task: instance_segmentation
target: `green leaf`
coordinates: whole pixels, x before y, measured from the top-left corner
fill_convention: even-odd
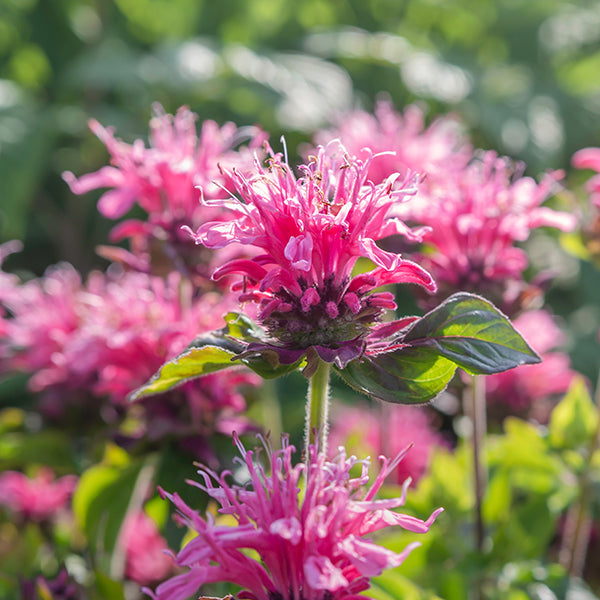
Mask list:
[[[410,326],[403,337],[395,341],[403,346],[393,351],[363,358],[352,362],[343,370],[335,370],[349,385],[362,392],[385,401],[406,404],[417,404],[427,402],[445,389],[458,366],[473,374],[488,374],[500,372],[519,365],[539,362],[539,358],[510,323],[489,301],[471,294],[460,293],[454,295]]]
[[[402,341],[413,346],[430,348],[472,374],[491,374],[501,372],[523,364],[532,364],[540,362],[540,358],[529,346],[507,318],[490,302],[476,295],[465,293],[456,293],[412,325]]]
[[[351,362],[342,370],[333,367],[346,383],[357,390],[388,402],[408,404],[418,404],[427,402],[443,391],[453,376],[456,368],[455,364],[428,348],[409,347],[372,357],[367,356],[362,359]]]
[[[297,370],[302,363],[302,359],[291,365],[280,364],[276,353],[267,351],[260,356],[242,356],[249,342],[261,342],[264,333],[249,317],[233,312],[227,314],[225,318],[227,324],[223,329],[201,336],[192,341],[188,347],[175,358],[165,363],[149,381],[131,393],[129,398],[133,401],[170,390],[179,385],[201,376],[228,368],[245,365],[265,379],[275,378]]]
[[[73,498],[73,509],[76,521],[86,537],[88,545],[97,566],[111,577],[118,579],[123,576],[124,562],[124,553],[119,544],[119,536],[122,525],[128,513],[141,508],[154,472],[154,456],[142,460],[131,461],[123,451],[113,448],[112,456],[108,453],[104,461],[92,467],[83,473]]]
[[[199,347],[192,345],[174,359],[164,364],[154,376],[145,384],[130,394],[130,400],[134,401],[146,397],[168,391],[189,380],[233,366],[231,361],[237,354],[230,350],[208,343]],[[193,344],[200,344],[212,338],[195,341]]]
[[[589,394],[584,380],[578,376],[572,383],[565,397],[553,410],[550,418],[549,429],[549,441],[555,448],[566,449],[575,449],[590,443],[598,428],[598,412]]]

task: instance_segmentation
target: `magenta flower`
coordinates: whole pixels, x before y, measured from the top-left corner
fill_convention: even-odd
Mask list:
[[[350,452],[374,455],[381,454],[391,456],[398,454],[403,448],[412,445],[411,449],[388,478],[401,485],[409,478],[414,487],[426,473],[436,448],[447,447],[446,440],[433,428],[431,416],[423,407],[385,404],[377,410],[364,406],[343,407],[338,419],[334,417],[329,434],[329,446],[334,449],[344,445]]]
[[[125,576],[141,585],[149,585],[166,579],[173,569],[173,562],[165,552],[167,548],[166,542],[159,532],[154,522],[143,511],[139,511],[126,517],[121,534],[124,542],[126,563],[125,568]]]
[[[520,176],[522,167],[490,151],[464,169],[450,174],[428,188],[425,194],[418,197],[405,208],[405,217],[431,228],[424,238],[430,250],[422,256],[422,264],[431,271],[444,296],[460,290],[480,293],[500,306],[506,306],[507,289],[513,284],[521,285],[528,262],[526,252],[514,244],[527,240],[532,229],[540,227],[553,227],[563,231],[571,231],[578,221],[574,215],[553,210],[541,205],[556,188],[562,176],[561,172],[548,173],[538,184],[532,178]]]
[[[531,346],[542,358],[542,362],[534,365],[523,365],[505,372],[491,375],[486,378],[486,396],[496,412],[501,408],[520,413],[528,412],[539,421],[547,421],[551,407],[548,402],[557,396],[566,393],[576,373],[571,367],[568,354],[554,350],[564,343],[564,336],[548,312],[541,310],[534,310],[523,313],[514,320],[514,326]]]
[[[54,473],[48,468],[42,468],[32,479],[22,473],[14,471],[6,471],[0,475],[0,504],[10,510],[24,520],[41,521],[53,518],[61,511],[66,508],[77,483],[77,477],[73,475],[67,475],[55,480]]]
[[[397,172],[404,176],[412,172],[427,174],[425,186],[429,178],[438,176],[464,168],[472,157],[472,151],[467,139],[461,134],[459,124],[453,116],[440,117],[426,127],[423,110],[414,105],[407,106],[402,114],[396,111],[389,101],[379,101],[375,107],[374,114],[364,111],[356,111],[339,116],[337,127],[332,130],[321,131],[315,137],[316,142],[323,145],[338,137],[351,155],[359,156],[364,155],[364,149],[368,148],[374,153],[381,153],[381,157],[369,164],[368,178],[375,183],[382,183],[391,175]]]
[[[364,161],[350,157],[338,142],[319,149],[316,157],[300,167],[301,177],[296,178],[280,154],[273,155],[266,169],[256,164],[256,173],[248,177],[236,170],[227,172],[241,199],[214,202],[227,207],[232,211],[229,221],[205,223],[193,234],[195,241],[211,248],[221,248],[233,243],[247,244],[263,252],[252,258],[229,261],[213,274],[215,279],[232,274],[242,275],[243,281],[236,288],[241,291],[240,300],[255,300],[260,306],[259,318],[270,334],[270,344],[253,343],[248,346],[249,353],[274,348],[283,364],[295,363],[311,346],[321,358],[342,368],[365,350],[365,338],[386,309],[396,308],[391,292],[376,292],[375,288],[392,283],[416,283],[431,291],[435,289],[434,281],[421,267],[379,247],[375,241],[393,234],[401,234],[413,240],[421,239],[423,229],[412,231],[397,217],[395,206],[415,192],[412,181],[401,182],[393,175],[384,183],[375,186],[366,179],[372,156]],[[372,271],[353,276],[352,270],[360,256],[367,258],[376,266]]]
[[[347,456],[343,450],[331,461],[310,445],[308,462],[292,465],[293,447],[284,439],[282,450],[273,452],[267,447],[270,475],[255,459],[253,451],[246,451],[236,436],[236,442],[243,458],[241,463],[250,480],[245,486],[227,482],[232,473],[226,472],[219,476],[203,466],[199,472],[205,482],[195,484],[220,504],[219,514],[234,516],[238,525],[222,525],[211,516],[205,519],[184,503],[178,495],[161,492],[174,503],[183,522],[198,534],[174,557],[176,564],[186,571],[159,585],[152,597],[159,600],[183,600],[197,592],[204,583],[229,582],[243,588],[238,597],[253,600],[294,600],[351,599],[369,587],[369,580],[386,569],[398,566],[419,543],[409,544],[400,554],[379,546],[364,536],[394,524],[415,533],[426,533],[442,509],[438,509],[425,521],[393,511],[404,503],[405,487],[401,498],[376,500],[375,496],[385,478],[403,457],[405,452],[392,461],[380,456],[381,470],[372,486],[368,487],[368,460],[362,461]],[[362,465],[361,475],[356,478],[350,477],[350,470],[357,464]],[[306,469],[306,488],[301,492],[301,478]],[[244,551],[253,550],[257,558]]]
[[[186,107],[181,107],[174,116],[166,114],[157,103],[150,124],[149,148],[140,139],[130,145],[115,137],[112,128],[105,128],[96,121],[90,121],[90,128],[106,146],[111,156],[111,165],[77,178],[70,171],[62,174],[74,194],[80,195],[99,188],[109,188],[100,198],[98,208],[103,215],[112,219],[119,219],[137,204],[148,214],[147,221],[128,220],[114,228],[111,235],[113,242],[130,237],[134,252],[130,255],[122,249],[103,250],[110,254],[110,258],[118,258],[141,270],[150,269],[144,262],[149,254],[155,251],[155,240],[166,243],[166,257],[175,261],[177,268],[190,259],[185,246],[190,246],[188,237],[180,232],[180,225],[185,224],[196,227],[208,219],[218,218],[219,211],[200,204],[200,187],[206,199],[227,197],[226,189],[230,184],[221,170],[220,164],[245,170],[252,166],[254,154],[266,140],[266,135],[257,127],[239,128],[231,122],[221,127],[212,121],[204,121],[199,135],[196,128],[197,116]],[[250,140],[249,147],[235,148],[246,139]]]

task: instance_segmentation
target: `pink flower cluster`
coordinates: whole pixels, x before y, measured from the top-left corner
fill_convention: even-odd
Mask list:
[[[426,129],[422,113],[415,107],[408,107],[403,114],[395,112],[389,103],[378,103],[374,116],[360,111],[342,116],[338,129],[316,136],[320,142],[337,135],[351,152],[359,156],[368,147],[382,155],[381,160],[372,162],[368,177],[377,185],[395,171],[405,173],[412,170],[425,175],[415,198],[398,210],[399,215],[408,222],[428,227],[423,240],[427,250],[418,256],[418,263],[431,272],[441,294],[432,299],[435,303],[457,291],[469,291],[482,294],[506,310],[518,302],[518,297],[524,290],[523,274],[528,265],[527,254],[516,245],[529,237],[531,230],[540,227],[552,227],[565,231],[571,231],[578,221],[574,215],[544,207],[543,203],[557,188],[563,172],[548,173],[538,184],[533,178],[523,176],[523,166],[498,156],[494,152],[474,153],[470,145],[459,133],[455,123],[448,117],[438,119]],[[431,309],[432,303],[424,296],[424,304]]]
[[[400,181],[395,174],[379,185],[374,185],[367,180],[370,163],[379,157],[368,156],[365,161],[349,156],[340,143],[332,142],[299,168],[301,175],[298,179],[280,154],[273,154],[266,169],[257,163],[254,174],[247,176],[236,170],[227,173],[240,198],[211,202],[231,210],[229,221],[204,223],[195,233],[190,231],[197,243],[213,248],[221,248],[234,243],[249,245],[263,252],[252,258],[230,260],[214,273],[214,279],[231,274],[241,275],[243,279],[235,288],[241,292],[240,300],[257,302],[260,306],[260,320],[268,330],[281,362],[288,364],[297,361],[311,346],[325,362],[334,362],[341,368],[364,352],[365,338],[372,324],[377,322],[385,309],[396,308],[391,292],[374,292],[377,287],[393,283],[415,283],[431,291],[435,289],[434,281],[420,266],[378,246],[375,241],[393,234],[401,234],[413,240],[420,240],[424,230],[410,230],[397,216],[397,206],[416,191],[411,180]],[[352,270],[360,257],[368,258],[376,267],[372,270],[353,277]],[[261,351],[260,345],[250,345],[249,351]]]
[[[176,273],[165,279],[140,273],[92,272],[85,283],[71,266],[64,264],[48,270],[44,277],[23,283],[13,281],[13,285],[3,293],[2,304],[10,315],[2,321],[4,336],[0,343],[6,354],[4,370],[18,370],[31,373],[30,388],[45,395],[45,409],[49,416],[63,414],[67,399],[77,402],[86,397],[105,398],[120,412],[127,410],[127,395],[144,383],[167,361],[182,351],[195,336],[224,324],[222,317],[232,299],[216,294],[197,295],[188,283]],[[146,405],[146,433],[155,439],[168,431],[188,434],[245,428],[239,417],[247,407],[239,386],[258,384],[259,378],[253,374],[234,370],[208,376],[200,383],[194,381],[173,392],[169,401],[163,397],[159,403],[151,399]]]
[[[349,154],[356,156],[364,155],[365,149],[369,148],[372,153],[382,155],[377,160],[370,163],[367,177],[376,184],[382,182],[395,173],[400,173],[403,177],[413,172],[426,175],[425,186],[430,178],[440,177],[447,173],[454,172],[465,167],[471,158],[472,152],[469,142],[461,133],[461,128],[458,120],[449,115],[437,119],[427,127],[425,123],[424,112],[415,105],[408,105],[402,113],[396,112],[390,101],[378,101],[373,112],[356,111],[342,115],[335,129],[320,132],[314,137],[317,144],[324,145],[338,137],[343,143]]]
[[[196,227],[209,218],[217,218],[219,211],[201,206],[199,200],[202,193],[206,199],[227,197],[230,184],[220,165],[225,165],[243,170],[251,167],[255,153],[266,140],[266,134],[256,127],[237,128],[232,122],[220,127],[213,121],[204,121],[199,135],[196,128],[197,116],[186,107],[179,108],[175,116],[166,114],[160,105],[155,105],[150,127],[149,148],[140,139],[130,145],[115,137],[112,128],[105,128],[96,121],[90,121],[90,128],[106,146],[111,156],[111,165],[77,178],[70,171],[63,174],[73,193],[80,195],[99,188],[110,188],[100,198],[98,205],[99,211],[108,218],[115,219],[122,217],[137,203],[148,215],[147,221],[127,220],[114,227],[111,236],[113,241],[131,237],[135,253],[128,256],[121,250],[113,250],[110,257],[117,256],[139,269],[148,270],[149,255],[153,250],[153,242],[157,240],[165,244],[165,254],[179,268],[197,266],[188,250],[189,238],[181,233],[180,228],[184,224]],[[249,146],[236,149],[245,139],[250,141]]]
[[[491,375],[486,378],[486,394],[488,401],[497,411],[500,406],[512,413],[528,413],[539,421],[546,422],[551,408],[549,401],[558,395],[566,393],[576,372],[571,368],[569,356],[563,352],[555,351],[564,341],[564,336],[548,312],[541,310],[525,311],[513,321],[514,326],[531,346],[543,358],[541,363],[533,365],[524,365],[502,373]]]
[[[0,474],[0,505],[6,507],[21,519],[39,522],[54,518],[61,511],[67,507],[71,496],[77,484],[77,477],[73,475],[67,475],[57,479],[50,468],[41,468],[35,476],[31,478],[20,472],[14,471],[6,471]]]
[[[423,407],[386,404],[378,407],[358,406],[344,407],[338,418],[334,417],[329,436],[329,446],[334,449],[344,446],[349,452],[373,455],[395,456],[404,448],[412,444],[411,449],[388,478],[401,485],[410,478],[411,485],[415,486],[426,473],[436,448],[447,446],[446,440],[433,428],[431,416]]]
[[[426,533],[442,509],[438,509],[425,521],[392,510],[404,504],[405,486],[401,498],[374,499],[386,477],[403,457],[403,452],[392,462],[380,456],[381,470],[372,486],[368,488],[368,461],[360,461],[342,451],[329,461],[314,446],[310,447],[307,463],[292,464],[293,447],[284,440],[282,450],[273,452],[265,445],[270,473],[258,463],[252,451],[248,451],[235,439],[243,459],[241,465],[250,481],[244,485],[229,483],[230,471],[219,475],[204,467],[199,472],[204,482],[195,484],[221,505],[219,513],[235,517],[236,526],[221,524],[210,515],[205,519],[184,503],[177,494],[165,494],[175,505],[183,522],[199,535],[186,544],[175,558],[175,563],[186,571],[161,584],[151,596],[158,600],[183,600],[196,593],[202,584],[216,582],[230,582],[243,588],[238,597],[253,600],[292,600],[353,599],[369,587],[369,580],[386,569],[399,566],[418,543],[411,543],[400,554],[381,547],[364,537],[385,527],[398,526],[415,533]],[[354,479],[349,472],[357,465],[362,466],[361,474]],[[301,494],[300,481],[304,473],[306,489]]]
[[[539,184],[531,178],[522,176],[521,167],[491,151],[483,154],[466,167],[438,181],[407,208],[407,218],[431,226],[424,242],[435,251],[421,256],[422,263],[431,270],[442,291],[447,294],[460,290],[478,292],[501,305],[509,282],[521,282],[529,261],[525,252],[514,243],[526,241],[532,229],[544,226],[567,231],[574,229],[577,221],[575,215],[546,208],[542,204],[556,188],[563,173],[558,172],[547,174]]]

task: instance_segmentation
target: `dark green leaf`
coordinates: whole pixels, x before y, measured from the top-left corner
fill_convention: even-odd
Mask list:
[[[368,357],[349,363],[344,370],[335,369],[345,382],[357,390],[385,401],[406,404],[414,404],[425,403],[444,390],[454,374],[456,367],[454,363],[426,347],[409,347],[372,357]]]
[[[508,320],[493,304],[481,297],[466,293],[458,293],[449,298],[410,327],[402,342],[414,346],[430,348],[438,354],[450,360],[471,374],[489,374],[501,372],[523,364],[532,364],[540,362],[540,358],[529,346]]]

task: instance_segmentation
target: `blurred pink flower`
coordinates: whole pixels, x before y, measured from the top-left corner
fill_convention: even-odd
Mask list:
[[[270,474],[254,460],[254,452],[247,450],[235,439],[243,459],[241,463],[250,479],[247,485],[229,484],[230,471],[220,476],[203,467],[199,472],[205,482],[195,484],[221,505],[220,514],[234,516],[238,525],[221,525],[210,515],[206,520],[185,504],[177,494],[164,494],[174,503],[183,522],[198,534],[175,556],[175,563],[187,571],[159,585],[155,593],[146,591],[158,600],[182,600],[197,593],[200,586],[206,583],[230,582],[243,588],[238,597],[254,600],[290,599],[319,600],[326,597],[335,600],[363,597],[356,594],[369,588],[369,580],[386,569],[398,566],[419,543],[409,544],[400,554],[379,546],[364,536],[394,524],[416,533],[426,533],[442,509],[438,509],[425,521],[391,510],[404,504],[405,485],[402,497],[376,500],[375,495],[386,477],[403,457],[403,452],[392,462],[380,456],[381,470],[372,486],[368,488],[368,462],[345,456],[343,449],[333,460],[328,460],[311,445],[307,463],[292,465],[293,447],[284,439],[283,449],[273,452],[267,447]],[[350,477],[350,470],[357,464],[362,466],[362,474],[356,478]],[[300,479],[306,468],[306,488],[301,495]],[[246,553],[247,549],[255,551],[258,559]]]
[[[125,576],[141,585],[149,585],[166,579],[173,569],[173,563],[171,559],[164,551],[168,549],[166,542],[159,532],[153,520],[140,510],[126,518],[121,535],[124,543],[126,560]]]
[[[598,208],[600,208],[600,148],[589,147],[579,150],[572,156],[572,163],[575,168],[580,169],[588,169],[593,170],[599,173],[591,177],[586,184],[586,189],[590,196],[592,203]]]
[[[393,481],[401,484],[411,477],[411,485],[415,486],[427,471],[434,452],[437,447],[446,447],[447,443],[442,436],[433,428],[430,416],[423,407],[386,404],[379,406],[377,411],[365,406],[345,407],[339,414],[339,418],[333,418],[329,436],[329,447],[333,449],[343,446],[354,454],[384,455],[393,456],[397,454],[412,443],[412,447],[390,476]]]
[[[523,365],[505,372],[488,376],[486,380],[486,396],[491,404],[507,408],[513,412],[521,412],[534,409],[537,420],[547,420],[548,414],[543,414],[544,410],[549,411],[549,406],[540,407],[536,410],[536,403],[542,400],[548,400],[557,395],[566,393],[576,372],[571,368],[570,359],[566,353],[553,351],[564,342],[564,335],[555,323],[549,313],[543,310],[531,310],[523,313],[512,322],[514,326],[531,346],[542,357],[542,362],[534,365]]]
[[[452,116],[442,116],[426,126],[423,111],[415,105],[408,105],[402,113],[395,111],[390,101],[379,101],[375,107],[374,114],[364,111],[356,111],[342,115],[337,119],[338,123],[335,129],[322,131],[315,136],[316,143],[323,145],[338,137],[351,155],[358,156],[364,155],[365,148],[369,148],[374,154],[381,153],[381,157],[369,164],[368,179],[377,184],[383,182],[391,175],[397,172],[404,176],[412,172],[426,174],[428,178],[464,168],[472,157],[472,150],[468,140],[461,134],[459,122]]]
[[[91,273],[85,284],[71,265],[62,264],[47,271],[44,277],[13,286],[2,299],[2,303],[11,316],[3,321],[6,358],[3,368],[32,374],[29,384],[31,391],[42,392],[44,413],[61,419],[69,403],[88,406],[88,398],[107,399],[117,412],[136,411],[143,424],[142,434],[155,440],[169,433],[177,433],[180,437],[210,435],[217,431],[228,433],[234,428],[242,432],[250,423],[241,418],[246,406],[241,387],[258,385],[260,378],[253,373],[236,370],[213,374],[143,403],[144,414],[140,417],[140,407],[127,402],[127,395],[143,384],[168,360],[180,353],[197,336],[224,325],[222,315],[235,306],[234,298],[210,293],[200,295],[176,272],[166,279],[140,273],[115,271]]]
[[[363,352],[366,336],[385,310],[396,308],[391,292],[374,292],[377,287],[393,283],[416,283],[431,291],[435,285],[429,274],[419,266],[379,247],[375,241],[393,234],[401,234],[413,240],[420,240],[424,230],[410,230],[396,215],[395,206],[416,191],[410,181],[399,182],[396,174],[377,187],[367,180],[371,155],[364,161],[350,157],[339,143],[334,142],[320,149],[309,163],[300,167],[301,177],[297,179],[280,154],[273,154],[266,169],[257,163],[255,174],[249,177],[235,170],[228,173],[241,199],[219,200],[212,203],[232,210],[229,221],[204,223],[195,233],[190,231],[197,243],[213,248],[221,248],[233,243],[247,244],[263,251],[253,258],[229,261],[214,273],[214,279],[231,274],[243,275],[243,282],[236,288],[243,292],[239,300],[253,300],[261,305],[260,320],[268,330],[273,344],[250,344],[249,351],[261,351],[268,347],[277,351],[280,361],[287,364],[295,362],[311,347],[327,362],[334,362],[341,368]],[[352,278],[352,270],[359,257],[369,258],[376,268]]]
[[[6,471],[0,474],[0,504],[9,509],[21,518],[34,521],[43,521],[54,517],[67,506],[77,483],[77,477],[73,475],[67,475],[56,479],[51,469],[42,467],[34,477],[30,478],[21,472],[11,471]]]
[[[539,184],[531,178],[522,176],[522,167],[489,151],[463,169],[448,173],[443,179],[438,180],[402,210],[405,218],[430,227],[424,241],[429,250],[421,258],[422,264],[431,271],[444,297],[458,291],[470,291],[482,294],[501,306],[511,282],[521,283],[528,261],[526,253],[514,243],[526,241],[532,229],[540,227],[552,227],[568,232],[577,225],[577,217],[542,206],[547,197],[557,189],[562,172],[547,173]]]
[[[111,165],[77,178],[71,172],[64,172],[63,177],[74,193],[80,195],[99,188],[110,188],[99,198],[98,209],[103,215],[112,219],[119,219],[137,204],[148,214],[147,221],[129,220],[116,226],[111,233],[112,242],[130,237],[134,247],[134,256],[119,248],[102,251],[110,254],[111,259],[121,258],[131,266],[147,271],[143,255],[156,251],[154,240],[166,244],[165,257],[174,261],[176,267],[189,266],[189,237],[181,234],[180,227],[184,224],[196,227],[207,220],[217,218],[220,211],[200,204],[201,194],[207,199],[227,197],[230,184],[220,165],[238,168],[243,171],[251,168],[255,152],[259,150],[268,136],[257,127],[238,128],[233,122],[220,127],[213,121],[203,121],[200,133],[196,129],[197,114],[182,106],[174,116],[165,113],[161,106],[156,103],[150,125],[149,147],[140,139],[130,145],[115,137],[113,129],[104,127],[94,120],[90,121],[90,128],[106,146],[111,156]],[[250,145],[234,149],[247,139]]]

